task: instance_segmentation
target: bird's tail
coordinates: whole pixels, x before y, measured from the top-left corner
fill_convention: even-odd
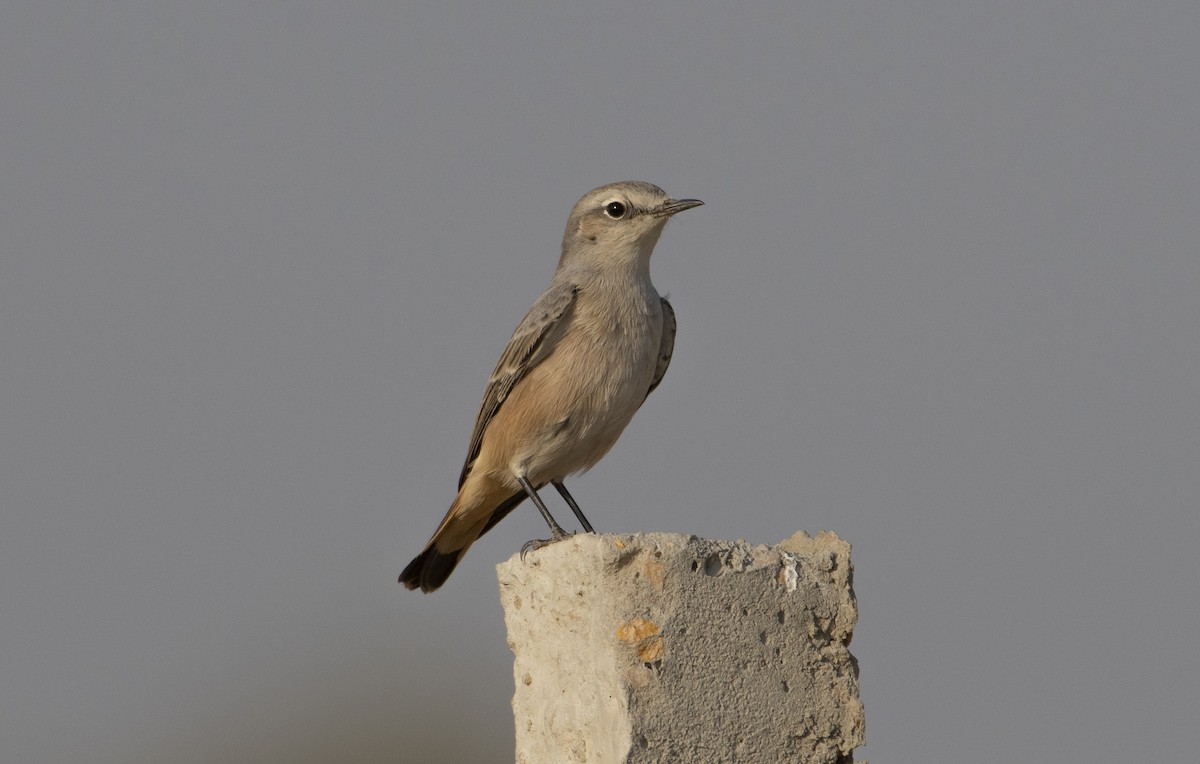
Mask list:
[[[399,581],[409,590],[420,588],[425,593],[431,592],[443,585],[472,544],[526,497],[523,492],[516,493],[494,481],[485,478],[466,481],[442,522],[421,553],[408,564],[399,577]]]
[[[432,540],[422,552],[407,565],[398,579],[409,591],[419,587],[425,593],[431,592],[442,586],[469,547],[469,544],[449,553],[439,552]]]

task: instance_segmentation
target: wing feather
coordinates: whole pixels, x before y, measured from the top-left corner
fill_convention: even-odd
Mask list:
[[[665,297],[660,297],[663,313],[663,328],[655,373],[646,395],[646,397],[658,387],[666,372],[672,357],[677,325],[673,308]]]
[[[565,282],[551,287],[539,297],[512,335],[487,384],[472,434],[467,457],[460,475],[459,488],[464,483],[479,452],[486,428],[517,382],[551,353],[569,321],[569,315],[575,303],[578,287]]]

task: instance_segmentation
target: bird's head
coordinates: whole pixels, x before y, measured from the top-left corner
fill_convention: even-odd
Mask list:
[[[563,240],[559,267],[583,265],[601,268],[630,268],[647,273],[650,255],[666,223],[674,214],[704,204],[698,199],[672,199],[659,186],[639,181],[624,181],[599,187],[584,195],[571,211]]]

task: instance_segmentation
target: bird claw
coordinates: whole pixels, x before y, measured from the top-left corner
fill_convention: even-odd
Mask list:
[[[524,562],[528,552],[537,550],[553,542],[553,540],[547,539],[533,539],[526,542],[521,548],[519,555],[521,561]]]
[[[521,561],[524,562],[527,553],[531,551],[535,551],[575,535],[574,533],[563,533],[554,532],[551,539],[533,539],[526,542],[522,547],[519,554]]]

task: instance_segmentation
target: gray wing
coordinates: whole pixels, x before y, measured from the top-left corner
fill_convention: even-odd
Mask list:
[[[569,316],[577,295],[578,288],[569,282],[552,286],[539,297],[512,335],[487,384],[471,438],[468,454],[460,475],[459,488],[464,483],[479,452],[485,430],[517,382],[546,357],[552,351],[569,321]]]
[[[665,297],[660,297],[663,313],[663,328],[655,373],[646,395],[647,396],[657,388],[664,376],[671,361],[676,332],[676,318],[672,307]]]

